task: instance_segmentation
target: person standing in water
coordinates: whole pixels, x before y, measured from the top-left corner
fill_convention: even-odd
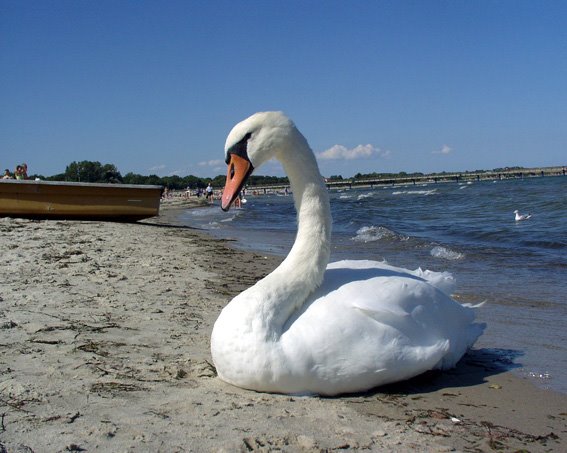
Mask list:
[[[211,203],[213,203],[214,195],[213,187],[212,186],[210,182],[209,183],[206,189],[206,199]]]

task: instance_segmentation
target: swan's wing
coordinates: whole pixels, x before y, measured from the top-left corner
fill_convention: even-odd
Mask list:
[[[447,293],[455,288],[454,280],[450,274],[418,270],[412,271],[370,261],[347,261],[330,264],[318,297],[336,306],[342,305],[342,311],[356,310],[379,324],[390,327],[395,330],[401,339],[416,347],[430,347],[437,344],[436,350],[446,349],[443,342],[448,341],[448,351],[439,367],[446,368],[453,366],[482,333],[486,325],[474,323],[475,311],[472,307],[463,306],[449,297]]]
[[[302,308],[289,319],[281,336],[280,344],[285,357],[294,358],[285,362],[290,374],[317,376],[319,392],[332,394],[370,387],[409,378],[428,370],[439,368],[443,369],[453,367],[482,332],[483,326],[473,323],[474,315],[473,309],[462,306],[423,278],[405,270],[374,262],[342,262],[329,265],[323,283]]]

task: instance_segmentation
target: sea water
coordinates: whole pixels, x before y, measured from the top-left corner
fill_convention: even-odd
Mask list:
[[[477,319],[487,323],[487,329],[476,345],[503,357],[514,370],[542,387],[567,393],[567,177],[559,176],[469,183],[435,183],[419,185],[400,185],[330,192],[333,221],[332,260],[347,258],[385,260],[390,264],[413,269],[418,268],[452,272],[457,281],[456,300],[468,303],[485,303],[478,311]],[[293,242],[296,229],[296,217],[292,197],[281,194],[254,196],[248,191],[244,207],[224,213],[217,204],[212,207],[187,210],[181,218],[185,224],[206,229],[218,237],[235,239],[236,246],[270,254],[286,255]],[[533,215],[529,220],[517,222],[514,218],[515,209]]]

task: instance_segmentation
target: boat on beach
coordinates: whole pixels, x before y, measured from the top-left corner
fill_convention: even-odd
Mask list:
[[[13,217],[43,219],[71,219],[94,220],[135,221],[158,215],[163,186],[148,185],[113,184],[47,181],[17,180],[0,180],[0,217]]]

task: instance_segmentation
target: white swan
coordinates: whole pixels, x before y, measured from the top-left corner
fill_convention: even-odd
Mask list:
[[[331,221],[328,194],[313,154],[306,140],[287,117],[278,111],[256,114],[236,125],[227,137],[225,151],[228,167],[227,182],[222,197],[222,208],[227,211],[252,171],[274,156],[281,162],[289,178],[298,217],[298,229],[295,243],[285,260],[270,274],[237,296],[223,309],[214,326],[211,339],[211,351],[219,378],[233,385],[258,391],[282,393],[313,393],[327,395],[363,391],[384,384],[407,379],[432,369],[453,367],[483,331],[484,325],[473,323],[473,309],[458,304],[445,293],[453,287],[450,274],[407,270],[372,261],[341,261],[327,265],[330,251]]]
[[[515,221],[520,221],[527,220],[531,218],[531,214],[522,214],[517,210],[514,211],[515,217]]]

